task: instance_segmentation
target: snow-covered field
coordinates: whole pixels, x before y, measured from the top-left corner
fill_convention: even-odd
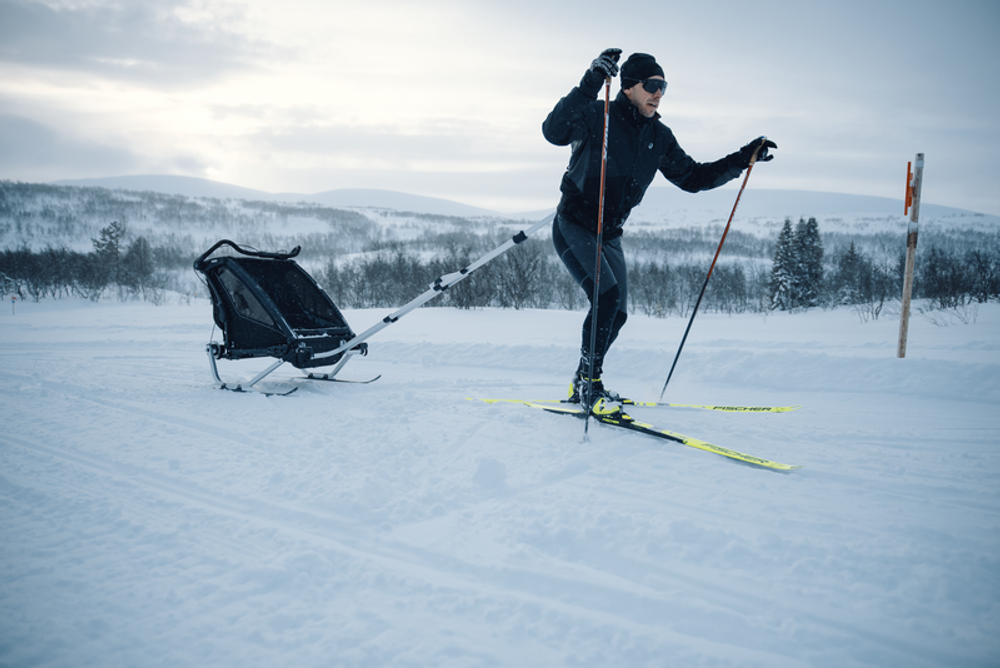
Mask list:
[[[804,468],[782,475],[693,449],[593,423],[585,442],[581,421],[516,406],[466,401],[466,397],[561,398],[574,366],[581,312],[420,309],[375,337],[369,357],[349,364],[345,377],[383,376],[371,385],[308,383],[286,365],[276,379],[302,386],[288,398],[213,390],[204,349],[213,328],[206,301],[165,305],[49,301],[0,310],[0,666],[297,666],[763,666],[997,666],[1000,653],[1000,304],[980,307],[973,322],[941,326],[914,315],[906,360],[895,359],[896,317],[863,322],[850,310],[759,316],[699,315],[666,398],[674,403],[803,404],[787,415],[730,414],[678,409],[634,409],[632,413],[665,428]],[[610,388],[637,399],[656,399],[686,322],[635,316],[605,366]],[[248,379],[266,362],[221,363],[224,377]],[[358,332],[387,314],[383,310],[345,312]]]

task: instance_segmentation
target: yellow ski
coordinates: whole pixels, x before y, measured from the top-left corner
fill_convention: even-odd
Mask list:
[[[780,406],[737,406],[652,402],[646,402],[624,399],[621,403],[627,406],[666,408],[681,408],[727,412],[750,413],[781,413],[794,411],[800,409],[802,405]],[[529,400],[533,403],[544,404],[563,404],[574,405],[564,400]],[[488,403],[504,402],[515,403],[524,403],[523,400],[489,399],[482,399]]]
[[[592,414],[593,418],[603,424],[620,427],[678,443],[740,461],[773,470],[788,471],[800,468],[802,466],[785,464],[727,448],[671,431],[658,428],[650,424],[638,421],[622,411],[611,413]],[[478,399],[486,403],[517,403],[548,412],[571,415],[582,418],[586,418],[586,412],[577,404],[555,401],[538,401],[503,399]]]

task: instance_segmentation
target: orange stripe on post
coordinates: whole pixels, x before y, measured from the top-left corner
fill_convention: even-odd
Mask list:
[[[907,166],[906,189],[904,200],[904,215],[908,215],[909,208],[912,206],[912,173],[911,169],[912,163],[908,161]]]

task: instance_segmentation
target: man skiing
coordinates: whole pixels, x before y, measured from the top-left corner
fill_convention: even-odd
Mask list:
[[[591,305],[582,329],[581,359],[569,390],[569,401],[578,402],[589,396],[593,412],[614,412],[621,397],[605,389],[601,378],[604,357],[627,319],[627,271],[621,239],[623,226],[632,208],[639,204],[657,171],[673,184],[690,193],[716,188],[739,176],[748,166],[756,150],[758,162],[772,159],[767,150],[778,146],[764,137],[758,137],[733,154],[711,163],[697,163],[680,147],[671,130],[659,120],[658,106],[667,86],[662,68],[650,54],[634,53],[621,66],[621,90],[609,106],[599,282],[599,294],[594,304],[598,220],[604,136],[604,101],[596,99],[603,85],[618,74],[621,49],[609,48],[594,60],[578,85],[557,103],[542,125],[544,137],[552,144],[572,147],[570,161],[561,181],[561,197],[553,224],[553,242],[560,259],[587,295]],[[590,351],[592,317],[597,308],[595,347]]]

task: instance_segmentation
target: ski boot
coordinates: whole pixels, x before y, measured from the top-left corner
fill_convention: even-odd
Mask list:
[[[588,384],[590,388],[590,412],[595,415],[616,413],[622,410],[622,401],[619,395],[606,389],[600,377],[600,369],[598,369],[597,378],[589,378],[585,370],[588,365],[582,361],[569,387],[567,402],[581,404],[587,395]]]

